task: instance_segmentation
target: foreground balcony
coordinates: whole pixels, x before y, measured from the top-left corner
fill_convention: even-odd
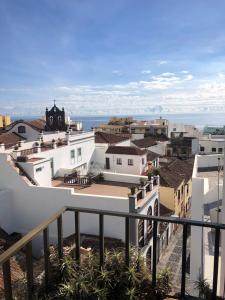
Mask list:
[[[44,222],[35,228],[11,247],[0,255],[0,266],[2,266],[3,274],[5,299],[13,299],[13,293],[11,271],[10,259],[22,249],[25,249],[26,265],[26,297],[32,300],[35,290],[35,282],[33,270],[33,264],[32,245],[34,240],[39,234],[43,234],[44,254],[44,276],[43,285],[47,294],[52,283],[55,279],[57,272],[53,272],[50,258],[49,229],[55,221],[57,225],[57,237],[58,239],[56,255],[59,262],[63,262],[65,254],[63,247],[63,214],[67,213],[74,214],[75,233],[74,238],[75,249],[72,256],[74,260],[72,264],[74,269],[73,272],[80,272],[83,263],[81,243],[80,220],[82,213],[94,214],[99,216],[99,241],[98,260],[95,266],[96,272],[99,267],[103,275],[107,276],[103,271],[109,263],[107,259],[108,255],[105,251],[105,243],[104,230],[105,216],[123,218],[125,227],[124,248],[120,250],[123,260],[124,274],[129,273],[134,265],[134,260],[135,254],[131,251],[130,236],[130,220],[135,219],[147,220],[153,222],[153,252],[151,278],[147,281],[151,287],[149,292],[154,294],[145,295],[143,299],[164,299],[159,297],[159,288],[157,276],[157,246],[158,223],[172,223],[183,227],[182,255],[181,281],[180,284],[180,293],[173,298],[166,299],[194,299],[186,294],[186,278],[187,266],[186,257],[188,229],[192,226],[203,228],[213,228],[215,232],[214,257],[213,280],[212,290],[210,296],[212,300],[217,299],[218,268],[220,237],[221,231],[225,229],[225,224],[216,224],[177,218],[172,218],[149,216],[145,215],[131,214],[100,210],[70,207],[64,207]],[[102,277],[102,284],[106,283],[106,277]],[[130,281],[129,291],[132,291],[132,285]],[[135,299],[126,295],[125,299]],[[144,278],[140,280],[139,284],[143,284]],[[70,299],[79,299],[79,294],[77,298],[67,298]],[[113,271],[116,265],[112,265]],[[139,263],[136,268],[140,268]],[[111,299],[106,297],[101,299]],[[165,300],[166,295],[163,296]]]

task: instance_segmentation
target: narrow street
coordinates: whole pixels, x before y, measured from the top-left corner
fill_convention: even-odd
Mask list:
[[[182,227],[180,226],[170,240],[168,245],[161,253],[158,265],[157,266],[157,272],[166,268],[167,268],[171,271],[172,275],[172,285],[173,289],[172,293],[180,293],[181,281],[182,256]],[[191,295],[196,294],[196,291],[194,291],[193,286],[190,281],[190,235],[187,240],[187,262],[186,285],[186,293],[190,294]]]

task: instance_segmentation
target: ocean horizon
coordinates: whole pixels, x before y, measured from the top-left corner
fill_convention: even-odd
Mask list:
[[[172,122],[177,123],[181,123],[195,125],[196,127],[201,129],[205,126],[225,126],[225,113],[206,113],[177,113],[153,114],[131,115],[118,115],[118,117],[132,117],[137,120],[149,120],[158,118],[161,116],[167,119]],[[116,116],[112,114],[113,115],[85,115],[81,116],[71,115],[70,118],[75,121],[79,121],[83,123],[84,130],[91,130],[91,128],[99,126],[101,124],[107,123],[111,117]],[[13,120],[23,119],[24,120],[29,120],[39,118],[41,117],[41,115],[31,116],[24,115],[16,118],[12,117]]]

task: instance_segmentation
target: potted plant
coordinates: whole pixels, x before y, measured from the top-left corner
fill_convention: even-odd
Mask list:
[[[101,171],[98,176],[99,180],[99,182],[105,181],[104,180],[104,175]]]
[[[133,195],[135,194],[136,190],[136,186],[132,185],[134,186],[130,186],[129,188],[130,190],[130,194]]]
[[[17,144],[15,147],[14,145],[14,150],[18,150],[19,148]]]
[[[142,177],[140,180],[140,184],[142,188],[143,187],[146,185],[146,179],[145,181]]]

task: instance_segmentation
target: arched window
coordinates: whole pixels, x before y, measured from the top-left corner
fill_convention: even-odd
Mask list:
[[[62,121],[62,117],[60,116],[58,116],[58,124],[61,125]]]
[[[154,205],[154,215],[157,216],[159,215],[159,208],[158,205],[159,207],[158,200],[159,199],[156,199]]]
[[[53,125],[53,116],[51,116],[50,115],[49,120],[50,125]]]
[[[138,225],[138,243],[140,248],[142,248],[144,245],[144,220],[139,220]]]
[[[22,125],[20,126],[18,126],[18,133],[26,133],[26,127]]]
[[[147,222],[147,239],[150,240],[152,236],[152,222],[153,221],[149,220]],[[147,214],[149,217],[152,216],[152,208],[150,205],[147,212]]]

